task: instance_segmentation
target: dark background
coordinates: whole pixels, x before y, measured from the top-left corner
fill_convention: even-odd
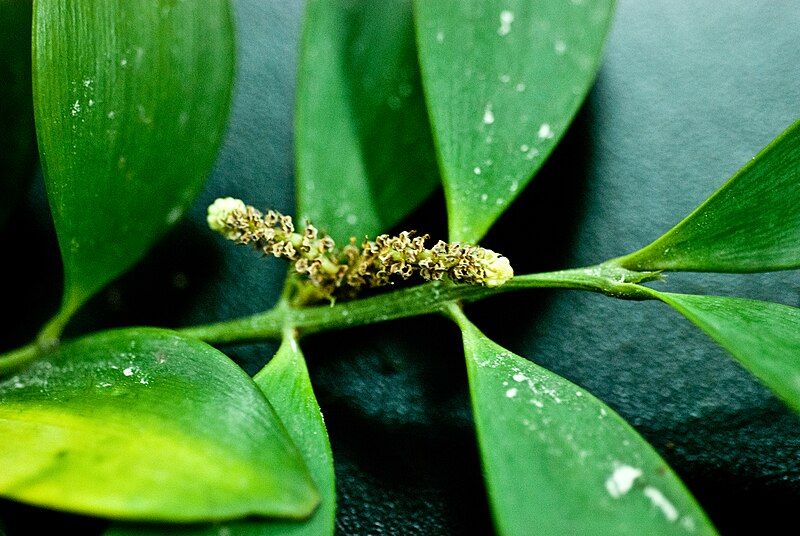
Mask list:
[[[709,195],[731,174],[800,115],[800,4],[795,0],[727,1],[621,0],[598,81],[572,128],[547,165],[485,240],[485,244],[508,255],[518,273],[591,264],[637,249],[662,233]],[[721,350],[670,309],[656,303],[628,303],[586,293],[533,291],[494,299],[468,308],[478,325],[501,344],[571,379],[607,402],[640,431],[679,473],[723,534],[771,533],[770,527],[795,526],[800,490],[800,421]],[[423,318],[313,337],[304,342],[316,391],[328,424],[337,467],[339,534],[490,534],[491,528],[471,422],[463,361],[457,331],[443,319]],[[74,319],[71,334],[117,325],[138,324],[177,326],[238,316],[268,308],[278,297],[284,267],[274,260],[264,261],[209,234],[204,223],[205,206],[216,197],[230,195],[287,212],[293,207],[292,109],[301,8],[297,1],[237,0],[239,64],[231,124],[207,188],[189,216],[134,271],[105,291]],[[60,263],[39,177],[29,196],[0,235],[0,272],[7,318],[0,327],[0,344],[4,348],[27,342],[57,306],[60,289]],[[796,271],[752,276],[669,275],[670,287],[681,291],[752,297],[800,306],[800,278]],[[62,530],[99,530],[97,522],[0,502],[0,511],[11,534],[39,534],[52,523]],[[443,234],[443,199],[439,192],[404,225]],[[253,373],[272,355],[274,345],[230,348],[227,353]]]

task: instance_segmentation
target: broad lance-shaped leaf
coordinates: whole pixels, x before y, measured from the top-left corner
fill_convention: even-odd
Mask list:
[[[426,198],[438,184],[438,171],[418,71],[410,0],[377,1],[311,0],[307,3],[300,52],[295,131],[298,213],[329,233],[338,241],[345,241],[351,236],[361,238],[388,230]]]
[[[451,240],[477,242],[528,183],[564,134],[593,82],[600,62],[602,48],[613,14],[613,0],[574,2],[566,0],[506,0],[502,1],[470,0],[416,0],[415,7],[420,64],[446,194]]]
[[[566,380],[502,348],[487,338],[461,314],[456,318],[462,329],[475,422],[489,496],[497,529],[500,535],[561,534],[624,535],[659,534],[715,534],[714,528],[684,486],[660,456],[616,413],[590,394]]]
[[[66,317],[99,289],[134,264],[169,227],[179,219],[200,190],[219,147],[228,114],[235,60],[231,9],[228,0],[211,0],[200,2],[144,2],[77,0],[36,0],[34,13],[33,66],[34,102],[37,132],[48,195],[64,263],[65,276],[62,318]]]
[[[64,345],[46,358],[0,384],[0,496],[46,507],[117,519],[176,521],[224,520],[249,515],[261,515],[300,518],[311,514],[319,499],[304,462],[267,400],[246,374],[216,349],[166,330],[139,328],[101,333]]]
[[[796,411],[800,412],[800,309],[780,304],[730,297],[676,294],[652,291],[654,295],[678,311],[733,355],[744,367],[758,378]]]
[[[633,270],[668,270],[730,272],[754,272],[798,268],[800,264],[800,120],[787,129],[739,171],[703,204],[667,233],[645,248],[616,260],[620,265]]]
[[[11,209],[28,183],[31,175],[35,146],[31,88],[30,61],[31,63],[30,38],[32,0],[0,0],[0,102],[2,106],[0,110],[0,226],[4,223]]]
[[[335,502],[335,484],[332,454],[324,422],[312,388],[304,358],[294,338],[286,338],[275,356],[255,378],[255,383],[267,397],[284,424],[290,436],[298,447],[322,496],[321,504],[308,521],[278,521],[256,520],[239,521],[213,525],[181,527],[175,526],[130,525],[117,524],[107,531],[106,536],[163,536],[168,534],[178,536],[216,536],[223,534],[230,536],[324,536],[334,534]]]

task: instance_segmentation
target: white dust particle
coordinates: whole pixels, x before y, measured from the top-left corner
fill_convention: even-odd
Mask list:
[[[552,129],[548,123],[543,123],[538,130],[538,134],[539,138],[544,139],[550,139],[554,137],[554,133]]]
[[[518,392],[518,389],[516,388],[511,388],[506,391],[505,396],[508,398],[512,398],[516,396]]]
[[[494,113],[493,115],[492,106],[489,102],[485,107],[483,115],[483,124],[493,124],[495,120]]]
[[[72,104],[70,112],[73,117],[78,115],[79,114],[81,110],[81,106],[79,100],[77,100]]]
[[[481,201],[486,202],[488,199],[488,194],[485,193],[481,195]]]
[[[127,377],[129,377],[133,375],[134,374],[134,370],[133,367],[129,367],[123,370],[123,374]]]
[[[624,464],[617,466],[611,476],[605,481],[605,486],[609,494],[614,498],[618,498],[626,494],[632,487],[635,480],[642,476],[642,470]]]
[[[473,170],[474,174],[477,175],[481,174],[481,168],[479,167],[475,167]]]
[[[527,152],[530,148],[529,145],[525,144],[524,144],[520,146],[520,150],[523,152]]]
[[[517,382],[521,382],[527,379],[527,378],[524,374],[520,373],[517,373],[512,376],[513,380]]]
[[[505,10],[500,13],[500,26],[497,31],[498,35],[505,36],[509,34],[511,30],[511,25],[514,20],[514,15],[511,11]]]
[[[650,499],[653,505],[661,510],[664,515],[669,521],[673,522],[678,519],[678,512],[674,505],[665,497],[661,491],[656,488],[648,485],[643,491],[644,495]]]

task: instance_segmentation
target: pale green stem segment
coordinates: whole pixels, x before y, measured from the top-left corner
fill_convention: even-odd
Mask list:
[[[279,339],[284,325],[293,326],[300,335],[414,316],[444,312],[450,303],[476,301],[505,292],[534,288],[559,288],[591,291],[622,299],[639,300],[654,299],[647,289],[637,283],[661,279],[659,272],[634,272],[613,266],[600,265],[592,267],[518,276],[498,287],[458,284],[445,281],[432,282],[388,293],[328,306],[322,305],[295,309],[284,307],[247,317],[219,323],[197,326],[179,330],[182,334],[200,339],[213,344],[225,344],[251,342],[266,339]]]
[[[420,315],[444,313],[451,303],[476,301],[502,293],[533,288],[556,288],[592,291],[620,299],[637,300],[657,299],[640,283],[661,279],[661,272],[633,272],[617,266],[602,264],[592,267],[524,275],[515,277],[502,286],[494,287],[460,284],[444,281],[437,281],[370,297],[331,305],[291,308],[283,300],[274,308],[262,313],[233,320],[179,329],[179,333],[216,345],[255,342],[265,340],[280,340],[287,327],[296,330],[299,336],[314,333]],[[44,354],[47,348],[40,344],[30,345],[0,356],[0,374],[18,367]]]

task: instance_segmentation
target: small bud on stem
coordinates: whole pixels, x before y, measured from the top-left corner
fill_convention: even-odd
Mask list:
[[[380,235],[373,241],[365,240],[359,249],[353,237],[344,248],[338,248],[332,238],[321,233],[309,222],[300,232],[296,231],[291,217],[270,210],[265,214],[239,200],[231,197],[218,199],[209,207],[207,220],[210,228],[238,244],[248,244],[265,253],[292,261],[295,271],[305,277],[317,291],[317,295],[331,300],[338,296],[353,297],[364,289],[385,286],[398,279],[406,280],[416,275],[427,281],[447,278],[455,282],[482,285],[493,287],[500,286],[513,277],[513,270],[507,258],[490,250],[477,246],[439,241],[430,250],[424,246],[429,235],[415,236],[413,232],[405,231],[396,236]]]

